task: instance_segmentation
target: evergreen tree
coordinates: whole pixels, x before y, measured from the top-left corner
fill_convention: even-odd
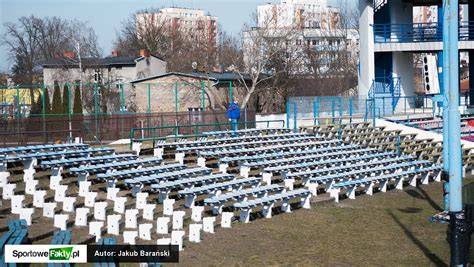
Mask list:
[[[42,110],[42,97],[43,96],[39,95],[37,100],[32,103],[31,105],[30,114],[33,115],[41,114]]]
[[[53,95],[53,99],[51,111],[52,114],[61,114],[62,112],[61,94],[59,85],[55,83]]]
[[[75,114],[82,114],[83,112],[82,105],[82,101],[80,91],[80,87],[77,85],[76,84],[74,95],[73,112]]]
[[[68,91],[68,86],[66,83],[63,88],[62,99],[62,113],[65,114],[69,114],[69,99],[70,95]]]
[[[44,113],[47,114],[51,114],[51,104],[48,90],[46,87],[44,90]]]

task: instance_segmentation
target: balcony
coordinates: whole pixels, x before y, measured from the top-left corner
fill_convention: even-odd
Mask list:
[[[374,33],[374,43],[413,43],[436,42],[442,42],[443,35],[442,24],[440,23],[414,23],[408,24],[376,24],[372,25]],[[474,21],[464,21],[460,23],[459,30],[459,41],[474,41]]]

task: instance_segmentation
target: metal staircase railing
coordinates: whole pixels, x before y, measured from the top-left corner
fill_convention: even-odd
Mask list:
[[[394,112],[396,108],[401,95],[401,86],[400,77],[394,77],[396,78],[392,78],[393,85],[392,96],[392,109]]]
[[[373,108],[372,105],[377,105],[377,95],[381,95],[381,97],[385,98],[391,98],[391,104],[392,112],[396,111],[395,110],[401,95],[401,88],[400,77],[378,77],[373,80],[370,88],[368,94],[368,100],[374,100],[372,101],[368,101],[368,107],[370,111]],[[387,94],[391,96],[387,97]],[[385,109],[385,106],[381,108]]]

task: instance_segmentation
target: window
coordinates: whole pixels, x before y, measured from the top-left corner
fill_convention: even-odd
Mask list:
[[[317,43],[317,41],[316,40],[312,40],[312,45],[316,45]]]
[[[115,86],[117,90],[121,90],[123,87],[123,79],[117,79],[115,83]]]
[[[302,40],[301,39],[297,39],[296,42],[297,45],[301,45],[302,44]]]

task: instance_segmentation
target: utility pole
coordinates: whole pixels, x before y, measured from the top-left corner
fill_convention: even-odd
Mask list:
[[[469,254],[468,241],[470,237],[469,229],[465,214],[462,205],[462,163],[460,127],[459,96],[459,50],[458,46],[459,40],[459,0],[443,0],[443,10],[444,14],[443,19],[443,45],[446,62],[443,61],[444,67],[443,72],[447,72],[446,78],[443,82],[445,98],[447,96],[448,106],[447,115],[448,121],[443,120],[443,136],[449,138],[443,138],[443,143],[444,149],[448,149],[449,155],[442,153],[449,158],[443,158],[444,161],[449,160],[448,166],[449,172],[449,213],[450,221],[449,225],[450,231],[449,239],[451,251],[450,266],[465,266],[468,260],[466,256]]]

